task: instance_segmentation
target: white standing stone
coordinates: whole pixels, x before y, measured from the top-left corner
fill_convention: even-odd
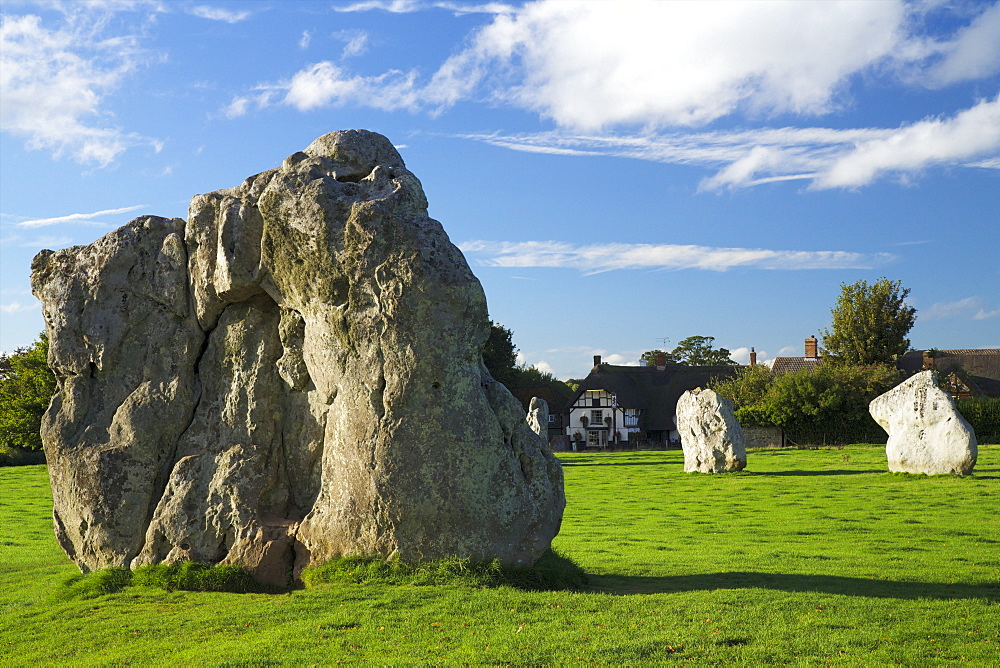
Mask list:
[[[529,410],[527,416],[527,422],[532,431],[538,435],[548,440],[548,427],[549,409],[546,401],[538,397],[533,397],[529,405]]]
[[[951,396],[938,387],[937,371],[928,370],[915,375],[871,402],[869,409],[873,418],[889,435],[886,450],[889,470],[895,472],[966,475],[972,472],[977,459],[977,445],[974,430],[957,411]]]
[[[735,417],[732,402],[710,390],[697,389],[684,392],[677,404],[677,424],[685,459],[684,468],[686,472],[697,472],[708,473],[740,471],[746,467],[746,453],[742,429]]]

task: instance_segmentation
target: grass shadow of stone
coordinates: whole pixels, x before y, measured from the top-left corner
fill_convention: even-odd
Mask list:
[[[590,575],[588,590],[617,595],[672,593],[726,589],[764,589],[791,592],[805,592],[881,598],[954,600],[959,599],[985,599],[993,603],[1000,602],[1000,584],[977,585],[882,580],[827,575],[748,572],[720,572],[716,573],[670,576],[642,576]]]
[[[770,477],[775,476],[825,476],[848,475],[859,475],[884,473],[885,471],[881,469],[859,470],[836,470],[799,470],[777,471],[764,472],[744,471],[743,474],[750,475]]]
[[[616,461],[600,461],[588,459],[577,459],[572,461],[561,461],[561,465],[564,467],[585,466],[589,467],[594,466],[613,466],[617,467],[624,466],[648,466],[669,467],[675,465],[661,461],[630,461],[626,462]]]

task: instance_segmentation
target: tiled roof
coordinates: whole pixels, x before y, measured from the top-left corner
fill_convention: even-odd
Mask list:
[[[1000,348],[988,348],[986,349],[951,349],[934,351],[933,366],[939,373],[945,374],[955,371],[966,374],[969,378],[984,394],[995,397],[1000,396]],[[906,352],[898,361],[897,366],[905,372],[913,374],[923,370],[923,355],[925,351],[919,350],[912,350]]]
[[[794,357],[776,357],[771,366],[773,372],[777,375],[782,375],[796,372],[805,369],[812,369],[822,364],[821,360],[816,358]]]
[[[593,368],[571,399],[568,405],[572,405],[586,390],[603,390],[616,394],[618,405],[624,408],[634,408],[645,409],[640,427],[649,431],[665,431],[675,428],[674,421],[677,401],[684,391],[707,386],[712,378],[735,376],[736,366],[698,366],[668,365],[662,371],[654,366],[620,366],[603,364]]]

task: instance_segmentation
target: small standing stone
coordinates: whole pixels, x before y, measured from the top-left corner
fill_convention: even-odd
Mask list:
[[[872,417],[889,435],[886,447],[888,469],[893,472],[966,475],[972,472],[977,460],[977,445],[974,430],[958,412],[950,395],[939,388],[937,372],[929,370],[917,374],[872,401],[869,408]]]
[[[695,389],[684,393],[677,403],[677,424],[685,459],[684,468],[685,472],[697,472],[708,473],[740,471],[746,467],[746,453],[742,429],[735,417],[732,402],[710,390]]]
[[[532,431],[548,441],[548,433],[549,409],[546,401],[538,397],[533,397],[530,402],[529,409],[527,416],[527,422]]]

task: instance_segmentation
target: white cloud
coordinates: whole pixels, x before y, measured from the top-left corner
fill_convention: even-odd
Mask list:
[[[750,359],[750,348],[744,346],[731,350],[730,359],[742,365],[749,365]],[[765,350],[755,350],[756,354],[756,361],[758,365],[772,366],[775,358],[776,357]],[[796,354],[797,349],[790,347],[784,347],[778,352],[777,356],[787,356]]]
[[[555,370],[547,361],[543,360],[539,360],[532,365],[533,366],[540,371],[554,375],[555,375]]]
[[[304,30],[298,44],[300,49],[305,50],[309,47],[312,37],[312,33],[308,30]]]
[[[232,119],[245,115],[247,113],[251,98],[244,96],[237,96],[224,108],[223,113],[227,118]]]
[[[478,258],[482,265],[498,267],[527,267],[572,268],[590,274],[621,269],[662,269],[666,270],[697,269],[721,271],[740,267],[762,269],[783,269],[788,270],[819,269],[870,268],[893,260],[894,256],[884,253],[866,254],[843,251],[794,251],[736,248],[719,248],[691,245],[610,243],[579,246],[557,241],[497,242],[474,240],[458,245],[464,253]]]
[[[348,76],[343,69],[327,60],[312,65],[296,73],[288,83],[269,88],[276,91],[284,89],[286,93],[282,102],[304,111],[326,106],[342,106],[349,103],[360,104],[386,110],[417,108],[414,81],[416,74],[391,71],[376,77]]]
[[[57,158],[67,153],[80,163],[94,163],[105,167],[130,146],[155,142],[116,128],[102,105],[105,95],[116,88],[141,60],[143,54],[134,35],[103,36],[104,22],[100,12],[88,12],[86,7],[68,18],[60,28],[49,28],[38,15],[3,16],[0,25],[0,95],[4,101],[0,111],[0,129],[27,138],[27,146],[32,149],[49,149]]]
[[[23,304],[17,301],[13,301],[8,304],[0,304],[0,312],[11,314],[37,310],[40,306],[39,302]]]
[[[969,163],[966,164],[967,167],[976,167],[988,169],[1000,169],[1000,156],[989,158],[982,160]]]
[[[602,358],[602,362],[613,365],[626,366],[640,366],[642,363],[633,355],[628,356],[616,353],[613,353]]]
[[[976,18],[950,42],[940,45],[939,50],[944,58],[930,69],[930,77],[933,84],[944,85],[965,80],[989,76],[1000,71],[1000,2],[989,7]]]
[[[367,32],[360,30],[344,30],[334,34],[335,38],[346,43],[341,54],[341,59],[345,59],[362,55],[367,51],[367,45],[369,37]]]
[[[203,5],[193,7],[190,11],[191,14],[200,18],[211,20],[221,21],[232,24],[245,20],[251,16],[251,11],[233,11],[226,9]]]
[[[888,136],[860,143],[852,150],[838,157],[821,172],[813,185],[818,188],[855,187],[869,183],[885,172],[912,172],[937,164],[958,164],[971,159],[1000,151],[1000,94],[994,100],[982,102],[957,114],[952,119],[929,119],[903,127]]]
[[[783,113],[820,114],[835,108],[833,98],[849,77],[892,56],[904,36],[905,8],[901,2],[845,3],[651,2],[647,1],[603,2],[540,1],[514,10],[504,4],[421,3],[398,0],[394,2],[363,2],[337,8],[341,11],[380,10],[407,13],[434,7],[460,12],[483,11],[494,13],[494,20],[471,36],[469,46],[445,61],[427,84],[413,91],[422,105],[434,111],[476,94],[534,111],[567,129],[594,130],[616,125],[661,126],[698,126],[740,110],[756,115]]]
[[[100,224],[92,221],[93,218],[109,215],[114,215],[131,212],[142,208],[147,205],[136,205],[132,206],[103,210],[91,213],[75,213],[57,217],[29,220],[17,223],[17,227],[26,228],[36,228],[65,223],[71,223],[84,222],[87,224]]]
[[[982,320],[994,317],[1000,316],[1000,303],[994,308],[985,305],[983,299],[977,296],[973,296],[951,302],[937,302],[918,314],[919,318],[923,320],[938,320],[965,319]]]
[[[380,10],[395,13],[409,13],[419,11],[427,6],[417,0],[364,0],[346,5],[333,7],[334,10],[340,12],[356,12],[376,10]]]
[[[746,347],[740,347],[730,351],[730,358],[740,364],[745,365],[749,364],[750,354],[750,348]],[[762,350],[757,353],[757,362],[762,364],[766,357]]]
[[[901,2],[857,3],[752,3],[740,2],[541,2],[528,4],[514,16],[501,15],[478,33],[470,50],[477,58],[511,62],[521,67],[521,80],[504,92],[504,98],[555,120],[559,126],[589,131],[622,124],[649,126],[700,126],[740,109],[763,116],[777,113],[822,114],[834,108],[832,98],[848,77],[871,67],[893,54],[904,34],[905,9]]]
[[[366,0],[332,8],[337,12],[356,12],[378,10],[394,13],[410,13],[434,8],[448,10],[458,14],[478,13],[497,14],[515,12],[516,8],[508,4],[496,2],[490,2],[478,4],[469,4],[446,2],[422,2],[418,0]]]

